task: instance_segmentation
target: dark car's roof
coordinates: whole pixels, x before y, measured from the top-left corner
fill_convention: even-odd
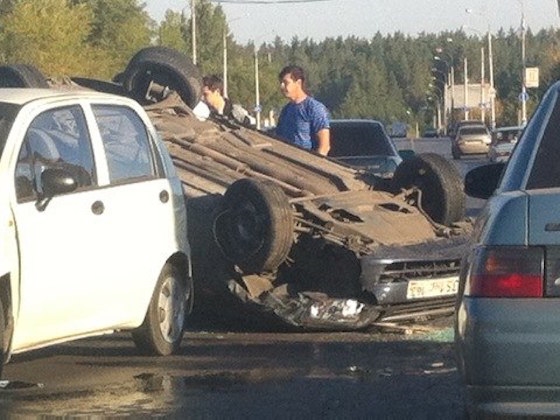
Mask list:
[[[383,125],[380,121],[371,119],[331,119],[331,124],[341,124],[355,125],[370,124],[374,124],[383,126]]]

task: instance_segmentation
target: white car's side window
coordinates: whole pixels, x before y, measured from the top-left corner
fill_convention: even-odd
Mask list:
[[[71,106],[47,111],[37,116],[29,126],[19,153],[15,177],[16,194],[19,202],[36,199],[42,192],[41,175],[45,169],[50,168],[64,169],[76,180],[79,191],[96,185],[95,169],[90,139],[82,109],[78,106]]]
[[[135,112],[127,107],[102,105],[92,107],[101,135],[106,154],[111,184],[156,177],[157,173],[150,141],[143,122]]]

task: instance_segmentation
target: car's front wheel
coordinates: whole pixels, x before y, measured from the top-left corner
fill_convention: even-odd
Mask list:
[[[193,295],[193,285],[191,280],[179,270],[177,266],[170,264],[166,264],[163,269],[158,280],[143,324],[137,329],[132,332],[132,337],[138,349],[145,354],[166,356],[174,353],[178,350],[183,336],[186,319]]]

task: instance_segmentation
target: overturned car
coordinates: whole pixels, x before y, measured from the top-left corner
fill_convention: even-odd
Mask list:
[[[403,320],[452,313],[461,261],[473,223],[465,217],[465,199],[462,179],[453,165],[438,154],[420,154],[402,162],[388,180],[285,143],[272,136],[229,120],[198,120],[191,111],[200,99],[201,84],[198,70],[187,57],[173,50],[161,47],[149,47],[138,52],[113,82],[73,77],[62,80],[48,80],[48,87],[59,89],[94,89],[133,97],[143,105],[168,148],[183,185],[187,203],[195,289],[195,309],[202,305],[220,311],[223,300],[211,300],[210,296],[221,296],[242,304],[254,316],[270,317],[291,325],[311,329],[351,330],[364,328],[379,320]],[[0,67],[2,86],[43,86],[45,80],[30,65]]]

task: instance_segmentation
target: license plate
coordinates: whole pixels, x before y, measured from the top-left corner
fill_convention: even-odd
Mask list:
[[[458,289],[458,277],[456,276],[436,279],[414,280],[410,280],[407,289],[407,299],[416,299],[452,295],[456,294]]]

